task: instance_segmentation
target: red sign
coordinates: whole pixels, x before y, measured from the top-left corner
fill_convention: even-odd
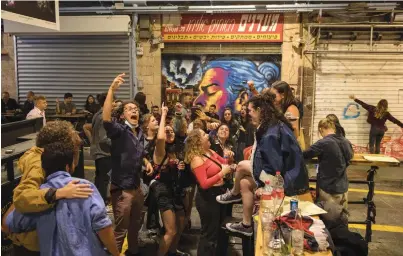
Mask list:
[[[181,26],[165,26],[162,31],[163,38],[165,43],[176,42],[283,42],[283,26],[284,18],[282,14],[236,14],[222,14],[218,15],[202,14],[187,14],[181,15]]]

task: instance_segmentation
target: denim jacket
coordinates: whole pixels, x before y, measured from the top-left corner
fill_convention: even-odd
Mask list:
[[[257,131],[256,137],[257,143],[253,161],[253,175],[259,187],[263,187],[264,183],[258,179],[262,171],[275,176],[276,171],[280,171],[285,181],[284,187],[286,196],[307,193],[309,186],[308,172],[304,161],[302,151],[291,129],[281,122],[280,123],[268,127],[266,131]]]

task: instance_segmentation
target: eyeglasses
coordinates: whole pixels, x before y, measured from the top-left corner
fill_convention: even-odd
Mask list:
[[[231,114],[230,113],[226,113],[226,114],[223,115],[225,116],[230,116]]]
[[[129,108],[124,108],[124,111],[133,112],[131,111],[136,111],[137,113],[138,109],[137,107],[131,108],[127,107]]]

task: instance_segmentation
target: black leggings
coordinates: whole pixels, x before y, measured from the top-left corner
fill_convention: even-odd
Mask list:
[[[227,254],[228,241],[228,237],[225,232],[221,227],[226,215],[226,205],[220,204],[216,201],[216,196],[225,193],[225,187],[214,187],[204,190],[199,187],[198,188],[195,201],[196,201],[196,208],[200,216],[201,222],[201,235],[197,251],[197,256],[203,256],[207,255],[212,256],[219,256]]]
[[[385,133],[384,129],[382,129],[375,127],[371,126],[371,128],[369,138],[369,143],[370,153],[373,154],[379,154],[380,152],[380,144],[383,138]]]

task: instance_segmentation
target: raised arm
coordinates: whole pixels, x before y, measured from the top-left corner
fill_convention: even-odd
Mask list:
[[[387,118],[388,120],[397,125],[401,128],[403,128],[403,124],[402,122],[398,120],[393,116],[389,113],[388,112]]]
[[[118,75],[113,81],[108,91],[108,93],[105,101],[104,104],[102,117],[104,122],[111,122],[112,120],[112,111],[113,97],[114,93],[124,82],[123,76],[125,76],[125,73],[121,73],[123,74]]]
[[[372,108],[374,108],[374,106],[368,104],[358,99],[353,95],[350,95],[349,98],[354,100],[355,102],[359,104],[365,109],[368,111]]]
[[[292,106],[289,106],[286,112],[291,113],[292,117],[297,118],[296,120],[290,121],[291,124],[293,128],[293,132],[296,138],[300,137],[299,136],[299,122],[300,114],[298,108],[294,105],[290,105]]]
[[[56,99],[56,114],[61,114],[60,105],[59,99]]]
[[[72,114],[76,114],[77,111],[76,106],[73,102],[73,105]]]
[[[161,163],[166,153],[165,151],[165,147],[166,135],[165,130],[166,118],[168,111],[168,107],[166,107],[163,102],[161,109],[162,115],[161,113],[161,118],[158,131],[156,140],[156,144],[153,159],[154,157],[154,163],[159,164],[164,164],[162,163]]]

